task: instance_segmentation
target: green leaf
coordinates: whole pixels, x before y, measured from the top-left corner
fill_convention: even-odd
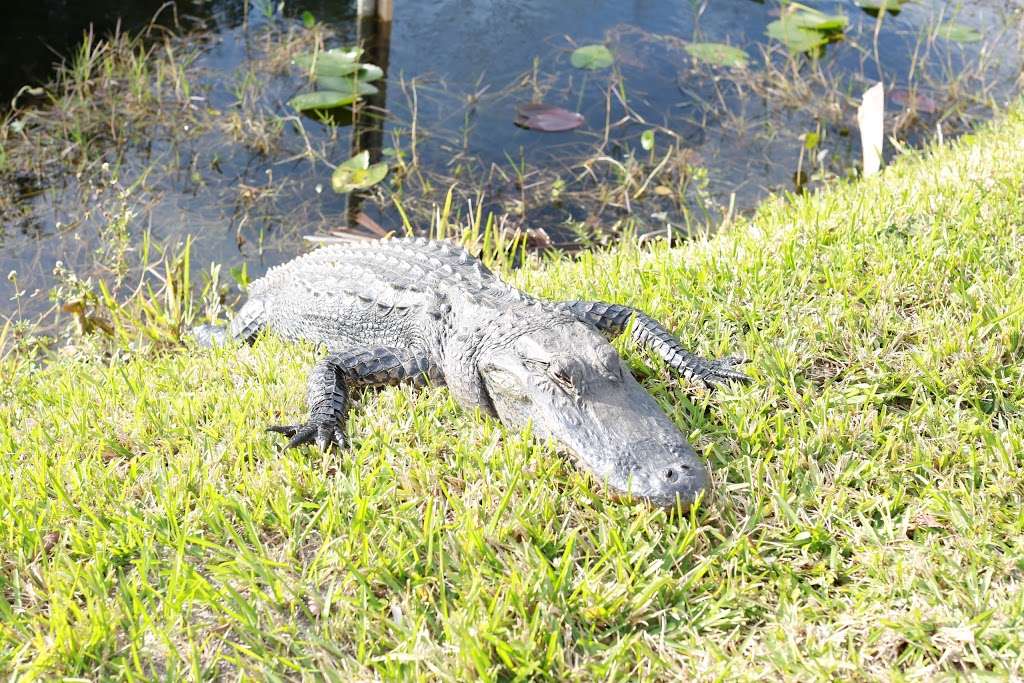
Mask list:
[[[776,20],[768,24],[766,31],[768,36],[781,42],[793,53],[810,52],[826,44],[829,40],[821,33],[801,27],[790,21],[784,20]]]
[[[379,90],[374,86],[357,79],[353,76],[344,77],[326,76],[317,77],[317,85],[321,90],[328,91],[333,91],[361,96],[376,94]]]
[[[362,63],[356,77],[361,81],[368,82],[378,80],[384,76],[384,72],[379,66],[367,63]]]
[[[363,151],[338,166],[333,173],[331,180],[332,189],[338,193],[347,193],[355,190],[368,189],[383,180],[387,175],[388,167],[385,162],[369,165],[369,151]]]
[[[315,25],[316,21],[314,15],[308,10],[304,10],[301,15],[301,18],[303,25],[306,29],[312,29]]]
[[[653,130],[647,129],[641,135],[640,140],[641,146],[645,151],[649,151],[653,150],[655,143],[655,136]]]
[[[782,21],[790,21],[799,27],[824,33],[832,33],[844,31],[850,20],[844,15],[827,15],[821,12],[807,8],[803,8],[785,17]]]
[[[687,43],[685,49],[694,59],[720,66],[735,67],[745,67],[749,60],[749,55],[743,50],[723,43]]]
[[[289,101],[289,105],[299,111],[305,111],[313,109],[330,109],[351,104],[359,98],[359,94],[355,92],[344,92],[328,90],[297,95]]]
[[[364,49],[357,46],[349,48],[332,48],[327,50],[326,53],[351,62],[357,62],[364,53]]]
[[[304,72],[312,71],[317,76],[347,76],[360,70],[359,62],[342,55],[328,51],[314,54],[301,54],[295,57],[295,64]]]
[[[578,48],[571,54],[571,62],[574,67],[582,69],[593,70],[603,69],[611,66],[614,61],[614,57],[610,50],[605,46],[600,44],[594,44]]]
[[[792,3],[793,10],[785,12],[780,19],[770,23],[766,31],[769,36],[784,43],[791,52],[811,52],[838,38],[848,25],[849,19],[844,14],[829,15],[804,5]]]
[[[874,15],[876,15],[883,10],[893,14],[898,14],[902,8],[910,0],[856,0],[856,5],[862,9]]]
[[[983,40],[983,35],[975,29],[955,22],[946,22],[937,28],[936,33],[939,37],[956,42],[965,43],[971,43]]]

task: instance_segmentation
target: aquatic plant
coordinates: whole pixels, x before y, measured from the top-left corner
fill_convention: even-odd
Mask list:
[[[698,42],[692,42],[685,46],[686,52],[695,59],[715,65],[731,67],[745,67],[749,61],[749,55],[742,49],[722,43]]]
[[[338,193],[346,193],[354,191],[367,189],[377,184],[386,177],[388,170],[387,162],[380,162],[370,165],[369,160],[369,152],[364,150],[339,165],[332,174],[331,183],[333,190]]]
[[[370,83],[383,77],[383,70],[373,64],[357,61],[363,52],[362,48],[347,49],[335,48],[329,50],[303,54],[296,57],[294,63],[314,78],[319,89],[315,91],[298,95],[292,98],[288,104],[295,109],[301,111],[330,109],[350,105],[360,100],[363,96],[375,94],[379,91]]]
[[[572,65],[577,68],[589,70],[598,70],[610,67],[614,62],[614,56],[610,50],[605,46],[601,44],[594,44],[581,47],[576,49],[572,54],[570,60]]]
[[[793,53],[817,53],[828,43],[841,38],[849,22],[848,18],[843,14],[829,15],[810,7],[797,3],[791,3],[779,19],[768,24],[766,31],[768,36],[781,42]]]

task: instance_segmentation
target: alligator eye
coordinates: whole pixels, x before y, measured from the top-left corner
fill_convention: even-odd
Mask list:
[[[579,396],[579,390],[569,368],[559,365],[555,365],[548,368],[548,375],[555,384],[568,394],[574,396]]]
[[[603,368],[611,379],[616,380],[620,380],[624,377],[623,362],[621,358],[615,350],[610,348],[608,353],[604,355],[601,361]]]

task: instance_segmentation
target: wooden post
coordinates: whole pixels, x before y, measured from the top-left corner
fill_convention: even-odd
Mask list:
[[[374,17],[379,21],[385,23],[391,22],[393,15],[393,0],[357,0],[357,15],[360,19],[365,18]]]
[[[377,4],[376,0],[357,0],[357,16],[361,18],[373,16],[376,14],[376,8]]]
[[[387,100],[387,76],[389,68],[392,0],[360,0],[356,11],[360,13],[358,20],[358,43],[364,50],[362,60],[377,65],[384,73],[384,77],[373,84],[379,90],[376,94],[365,96],[354,110],[351,150],[352,156],[364,150],[369,152],[371,164],[381,161],[384,144],[384,129]],[[349,195],[347,211],[348,224],[350,228],[357,224],[357,219],[363,199],[361,192],[355,191]],[[369,13],[363,15],[364,5],[369,5]]]

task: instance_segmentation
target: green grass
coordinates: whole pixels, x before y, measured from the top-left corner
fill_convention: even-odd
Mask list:
[[[434,679],[679,680],[683,678],[930,679],[944,675],[1024,676],[1024,479],[1020,454],[1024,449],[1024,114],[1018,110],[973,138],[889,168],[882,177],[812,197],[767,204],[753,220],[677,250],[629,248],[514,272],[515,284],[548,296],[605,298],[639,305],[677,330],[686,345],[708,355],[740,353],[751,357],[752,384],[709,394],[677,385],[659,364],[629,350],[630,363],[710,462],[715,489],[688,517],[615,502],[551,448],[456,407],[445,389],[371,391],[358,401],[353,416],[354,448],[345,454],[281,453],[262,425],[302,414],[305,371],[315,354],[268,338],[251,349],[149,351],[105,361],[84,350],[39,368],[10,354],[0,364],[0,670],[38,678],[236,678]]]

